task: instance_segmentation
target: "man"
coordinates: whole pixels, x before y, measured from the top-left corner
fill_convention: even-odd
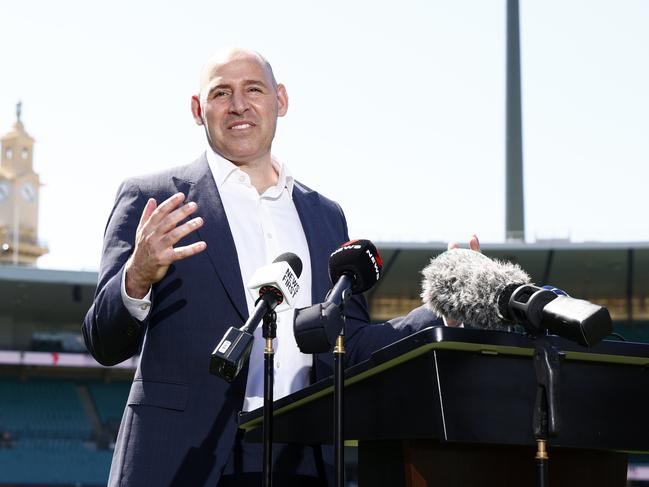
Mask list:
[[[262,405],[262,352],[254,348],[248,365],[231,385],[207,373],[210,354],[229,326],[241,326],[255,303],[244,287],[253,271],[287,250],[300,256],[303,266],[299,307],[323,301],[331,285],[327,270],[328,255],[348,238],[345,218],[339,206],[293,179],[286,167],[270,156],[277,119],[288,111],[288,96],[284,86],[276,83],[270,64],[256,52],[238,49],[219,53],[208,62],[201,73],[199,93],[190,100],[194,122],[204,127],[209,147],[202,157],[188,165],[145,177],[125,181],[120,188],[106,230],[99,281],[95,300],[84,321],[83,332],[88,349],[101,364],[114,365],[140,352],[141,357],[125,409],[112,462],[109,486],[141,486],[260,485],[261,446],[244,444],[237,432],[237,412]],[[290,393],[332,372],[330,353],[315,357],[299,354],[292,333],[293,311],[278,314],[275,398]],[[355,297],[348,304],[347,353],[350,363],[361,360],[378,347],[437,320],[422,310],[389,326],[370,327],[364,299]],[[322,485],[323,464],[319,449],[292,446],[278,446],[274,462],[277,485]]]

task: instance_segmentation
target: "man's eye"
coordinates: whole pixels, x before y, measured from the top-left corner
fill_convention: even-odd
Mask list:
[[[248,90],[250,92],[256,92],[260,93],[263,91],[258,87],[256,87],[252,86],[254,87],[249,87]]]
[[[215,91],[213,94],[213,98],[218,98],[223,97],[228,95],[228,92],[223,90],[218,90],[220,91]]]

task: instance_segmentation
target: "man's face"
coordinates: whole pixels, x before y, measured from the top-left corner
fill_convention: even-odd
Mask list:
[[[286,114],[288,101],[285,89],[282,85],[275,85],[271,72],[263,62],[253,55],[239,53],[212,64],[204,70],[199,97],[192,98],[192,110],[196,122],[205,126],[210,145],[214,150],[225,158],[239,165],[254,163],[269,159],[272,142],[276,129],[277,117]]]

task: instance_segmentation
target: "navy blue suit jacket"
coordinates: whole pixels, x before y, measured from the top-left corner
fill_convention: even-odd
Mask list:
[[[204,155],[193,163],[157,174],[125,181],[120,188],[106,228],[99,280],[95,299],[84,320],[83,332],[87,347],[96,360],[105,365],[117,364],[140,352],[141,356],[122,420],[112,464],[109,486],[216,485],[232,449],[237,428],[237,414],[242,406],[246,386],[247,368],[230,384],[208,373],[210,355],[228,326],[241,326],[248,317],[244,285],[240,275],[237,253],[219,194]],[[125,264],[132,251],[137,226],[147,199],[152,197],[161,202],[177,192],[184,192],[187,201],[196,201],[204,226],[181,241],[180,246],[203,239],[208,244],[205,252],[173,264],[164,278],[152,287],[152,309],[144,322],[135,321],[123,304],[120,287]],[[309,245],[312,273],[312,303],[322,302],[331,286],[327,268],[329,254],[348,239],[347,225],[342,211],[336,203],[296,182],[292,195]],[[385,325],[368,326],[369,318],[363,297],[354,297],[347,308],[348,318],[346,346],[350,363],[366,359],[372,351],[417,329],[435,322],[435,317],[423,310]],[[330,353],[314,356],[314,373],[319,380],[332,372]]]

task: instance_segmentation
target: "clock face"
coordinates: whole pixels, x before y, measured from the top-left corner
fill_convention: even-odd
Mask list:
[[[25,200],[29,202],[33,202],[35,200],[36,196],[36,190],[32,184],[28,182],[24,184],[21,188],[21,195]]]
[[[11,190],[9,183],[6,181],[0,181],[0,202],[3,202],[9,198],[10,194],[10,188]]]

